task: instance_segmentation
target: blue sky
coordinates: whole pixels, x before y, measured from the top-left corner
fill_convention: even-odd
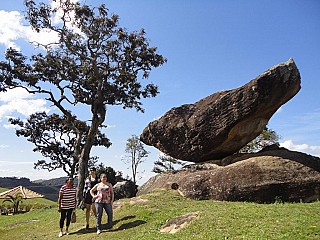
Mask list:
[[[120,25],[131,31],[145,29],[152,46],[158,47],[158,51],[169,60],[165,65],[154,70],[148,78],[159,86],[160,94],[155,98],[143,100],[145,113],[138,113],[134,110],[124,110],[119,107],[108,107],[106,122],[110,127],[105,132],[114,144],[109,149],[95,148],[92,153],[100,157],[100,161],[118,171],[131,175],[130,171],[121,160],[124,154],[126,140],[133,134],[140,135],[144,127],[151,121],[161,116],[171,108],[188,103],[193,103],[211,94],[223,90],[236,88],[245,84],[269,68],[292,57],[295,61],[301,75],[301,90],[295,97],[285,104],[281,108],[270,120],[268,126],[281,136],[281,145],[290,149],[320,156],[320,106],[318,98],[320,86],[320,44],[320,1],[314,0],[299,1],[289,0],[275,1],[277,0],[259,1],[254,0],[222,1],[204,0],[200,1],[190,0],[164,0],[160,1],[150,0],[110,0],[106,1],[88,0],[83,1],[90,5],[104,2],[111,12],[120,15]],[[8,176],[27,177],[31,179],[48,178],[66,175],[60,171],[52,172],[33,170],[33,163],[42,156],[32,152],[33,145],[29,143],[23,138],[16,137],[13,128],[8,127],[7,116],[23,117],[32,111],[50,108],[39,99],[32,99],[19,93],[9,95],[0,94],[0,176]],[[31,39],[36,39],[27,27],[22,27],[18,19],[20,13],[11,12],[23,10],[22,0],[9,1],[0,0],[0,58],[3,59],[3,53],[8,46],[14,45],[25,52],[32,53],[32,47],[27,43]],[[158,159],[159,151],[147,145],[146,149],[151,152],[149,157],[139,168],[142,178],[139,183],[146,181],[152,174],[153,162]],[[79,114],[86,118],[86,109],[79,109]]]

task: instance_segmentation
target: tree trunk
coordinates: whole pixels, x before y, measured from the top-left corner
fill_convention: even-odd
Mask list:
[[[86,142],[81,152],[81,154],[79,160],[78,178],[77,193],[77,200],[79,205],[82,199],[82,195],[84,187],[84,184],[88,167],[88,162],[90,157],[90,153],[93,145],[93,141],[94,137],[97,132],[98,128],[93,126],[96,124],[92,124],[90,128]]]
[[[86,171],[88,167],[88,157],[87,159],[81,154],[79,161],[78,177],[77,192],[77,205],[79,205],[82,200],[83,196],[82,195],[84,188],[84,184],[86,176]],[[89,152],[90,152],[92,146],[91,145]]]
[[[94,143],[94,139],[98,131],[99,126],[104,122],[106,114],[105,106],[104,106],[100,103],[95,103],[95,104],[92,108],[92,114],[93,112],[92,120],[92,124],[88,132],[87,138],[82,150],[81,153],[79,160],[78,180],[77,191],[77,198],[78,204],[80,204],[84,187],[84,183],[86,176],[86,172],[88,168],[88,162],[90,157],[90,153],[93,145]]]

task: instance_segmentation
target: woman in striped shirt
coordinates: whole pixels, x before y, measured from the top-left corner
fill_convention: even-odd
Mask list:
[[[59,237],[63,237],[63,228],[65,219],[67,219],[66,222],[66,235],[68,235],[69,234],[68,229],[70,224],[72,212],[76,207],[76,189],[73,184],[73,179],[74,178],[70,177],[66,180],[66,185],[62,186],[59,192],[58,205],[58,211],[61,213],[60,218],[60,230]]]

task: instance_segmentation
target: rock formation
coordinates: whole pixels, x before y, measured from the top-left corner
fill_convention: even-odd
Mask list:
[[[300,74],[293,60],[291,58],[289,61],[278,65],[271,68],[250,82],[236,89],[215,93],[193,104],[187,104],[172,109],[159,119],[152,122],[146,127],[139,138],[146,144],[151,145],[157,148],[161,151],[175,158],[187,161],[196,162],[202,162],[215,159],[219,159],[231,155],[236,152],[260,134],[263,130],[271,117],[277,110],[282,105],[291,99],[300,89]]]
[[[223,159],[219,162],[215,161],[214,163],[208,162],[190,165],[178,171],[160,174],[151,178],[151,179],[139,188],[138,195],[146,194],[157,188],[162,188],[174,185],[183,196],[194,199],[208,199],[228,201],[246,201],[262,203],[272,203],[276,201],[295,202],[310,202],[320,199],[320,158],[298,152],[288,150],[284,148],[277,148],[279,149],[265,150],[255,154],[237,154]]]
[[[191,212],[193,213],[188,213],[181,216],[176,217],[172,219],[167,222],[160,228],[160,232],[165,233],[169,233],[173,234],[176,233],[187,226],[194,220],[198,218],[199,218],[199,212]]]
[[[136,186],[134,182],[132,181],[127,180],[125,181],[117,182],[113,187],[115,198],[116,200],[124,198],[131,198],[135,196],[136,196]]]

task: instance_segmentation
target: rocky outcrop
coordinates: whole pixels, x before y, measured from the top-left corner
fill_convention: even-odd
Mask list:
[[[183,196],[194,199],[208,199],[228,201],[248,201],[262,203],[271,203],[276,201],[295,202],[301,201],[306,202],[314,201],[320,198],[320,158],[298,152],[288,150],[284,148],[279,148],[275,150],[264,151],[254,154],[240,154],[229,157],[218,162],[208,162],[190,165],[176,172],[172,172],[156,175],[139,188],[138,195],[145,194],[152,191],[157,188],[163,188],[173,185],[178,186],[178,190]]]
[[[236,152],[260,134],[263,130],[271,117],[277,110],[282,105],[291,99],[300,89],[300,74],[293,60],[291,59],[287,62],[283,63],[271,68],[253,80],[243,86],[236,89],[226,91],[222,91],[209,96],[193,104],[187,104],[172,109],[159,119],[152,122],[146,127],[139,138],[146,144],[151,145],[163,152],[175,158],[187,161],[196,162],[202,162],[215,159],[219,159],[231,155]]]
[[[133,181],[125,180],[127,181],[121,181],[116,183],[113,187],[115,198],[116,200],[124,198],[130,198],[136,196],[137,188]]]
[[[193,213],[188,213],[181,216],[176,217],[172,219],[167,222],[160,228],[160,232],[165,233],[169,233],[173,234],[188,226],[191,222],[198,218],[199,218],[199,212],[191,212]]]

